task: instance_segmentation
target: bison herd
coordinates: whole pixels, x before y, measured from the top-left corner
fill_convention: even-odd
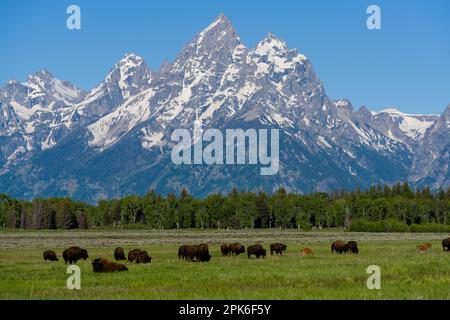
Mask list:
[[[128,270],[127,266],[109,260],[104,258],[97,258],[92,261],[93,273],[106,272],[126,271]],[[62,255],[65,263],[74,264],[82,259],[86,261],[89,257],[87,250],[77,246],[73,246],[63,251]],[[151,262],[151,258],[146,250],[134,249],[128,253],[128,263],[146,264]],[[127,260],[126,258],[124,248],[119,247],[114,250],[114,259],[117,261]],[[59,261],[54,250],[46,250],[43,254],[44,261]]]
[[[209,253],[209,248],[207,244],[201,244],[199,245],[183,245],[179,248],[178,253],[178,258],[181,259],[188,261],[193,262],[193,261],[206,262],[210,261],[211,257]]]
[[[333,253],[335,252],[339,254],[346,253],[354,254],[358,254],[359,252],[358,246],[356,241],[350,241],[346,243],[345,242],[341,240],[336,240],[338,241],[333,242],[331,246],[331,252]]]
[[[247,249],[240,243],[233,243],[229,244],[221,244],[220,249],[222,256],[238,256],[246,252],[249,259],[254,255],[256,259],[265,258],[267,253],[263,246],[259,244],[248,246]],[[207,262],[211,260],[208,244],[203,243],[198,245],[183,245],[179,247],[178,254],[179,260],[184,260],[190,262]],[[143,264],[150,264],[152,259],[146,250],[136,249],[130,251],[127,258],[123,248],[119,247],[114,250],[113,254],[116,261],[121,261],[126,260],[130,263]],[[126,271],[129,269],[123,264],[117,263],[104,258],[97,258],[92,261],[93,272],[97,273],[110,272]],[[77,246],[73,246],[63,251],[62,255],[65,263],[73,264],[82,259],[86,261],[89,257],[87,250]],[[331,253],[344,254],[344,253],[355,254],[359,253],[358,245],[356,241],[345,242],[341,240],[337,240],[332,243],[331,248]],[[274,243],[270,245],[270,251],[271,255],[276,254],[282,255],[287,248],[286,244],[280,243]],[[45,261],[58,261],[56,253],[50,249],[42,253]],[[427,251],[432,245],[430,242],[417,246],[417,252]],[[450,237],[442,241],[443,250],[450,252]],[[305,248],[301,250],[302,255],[313,255],[313,251],[309,248]]]

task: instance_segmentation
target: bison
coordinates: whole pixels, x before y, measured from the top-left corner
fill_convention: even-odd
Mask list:
[[[416,252],[423,252],[427,251],[429,247],[425,245],[418,245],[416,248]]]
[[[345,253],[348,251],[348,248],[346,244],[341,240],[336,240],[338,241],[334,241],[331,246],[331,252],[334,253],[334,250],[335,252],[340,254]]]
[[[304,256],[309,255],[313,255],[313,251],[309,248],[304,248],[302,251],[302,255]]]
[[[100,258],[96,258],[92,263],[93,268],[93,272],[97,273],[100,272],[111,272],[124,271],[128,271],[128,269],[125,265],[110,261],[106,259]]]
[[[344,252],[348,252],[354,254],[358,254],[359,252],[358,246],[356,241],[349,241],[346,245],[346,251]]]
[[[198,246],[194,245],[183,245],[179,248],[178,255],[179,259],[183,259],[187,261],[194,261],[194,260],[198,255]]]
[[[229,247],[229,251],[231,255],[235,254],[236,255],[240,255],[241,253],[245,253],[245,248],[242,244],[238,243],[233,243],[228,246]]]
[[[152,259],[147,252],[148,251],[143,250],[143,252],[142,250],[138,256],[137,254],[136,263],[142,263],[144,264],[151,263],[151,259]]]
[[[74,246],[67,249],[63,252],[63,258],[66,264],[67,264],[68,261],[70,264],[76,263],[78,260],[82,259],[86,260],[88,258],[88,254],[87,250],[76,246]]]
[[[424,252],[428,250],[428,249],[432,247],[432,244],[430,243],[426,243],[421,245],[416,246],[416,251],[419,252]]]
[[[139,249],[134,249],[128,253],[128,261],[130,262],[134,262],[138,264],[141,263],[151,263],[151,258],[148,254],[147,251]]]
[[[228,256],[230,254],[229,245],[227,244],[222,244],[220,248],[222,256]]]
[[[252,255],[256,255],[254,256],[258,259],[262,256],[264,259],[266,255],[266,250],[260,245],[254,245],[247,248],[247,252],[248,258],[251,258]]]
[[[53,261],[58,261],[58,259],[55,252],[51,250],[48,250],[43,253],[43,255],[44,261],[48,261],[46,260]]]
[[[443,251],[449,251],[450,253],[450,238],[447,238],[442,241]]]
[[[285,244],[279,243],[275,243],[270,245],[270,251],[272,256],[274,251],[277,255],[278,254],[282,255],[282,252],[285,251],[286,251],[287,246]]]
[[[114,251],[114,257],[116,261],[126,260],[124,249],[120,247],[117,247]]]
[[[211,256],[209,253],[209,249],[207,244],[200,244],[199,246],[198,244],[197,259],[198,261],[202,262],[206,262],[210,261],[211,257]]]

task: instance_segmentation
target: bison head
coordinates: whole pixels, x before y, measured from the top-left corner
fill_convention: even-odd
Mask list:
[[[92,263],[93,268],[93,272],[101,272],[103,268],[103,265],[100,258],[95,259]]]
[[[138,257],[137,258],[137,262],[140,263],[149,263],[151,262],[151,258],[148,254],[147,251],[141,251]]]
[[[81,249],[80,254],[80,258],[84,259],[85,260],[89,257],[88,254],[87,250],[85,249]]]

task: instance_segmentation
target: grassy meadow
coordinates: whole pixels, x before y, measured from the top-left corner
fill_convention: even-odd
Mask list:
[[[450,299],[450,252],[442,252],[441,240],[449,236],[445,234],[418,234],[319,232],[301,232],[294,230],[271,230],[196,231],[23,231],[0,231],[0,299]],[[121,245],[126,251],[136,248],[146,249],[152,257],[151,265],[140,265],[125,263],[130,271],[111,274],[93,274],[91,260],[100,256],[113,260],[113,249]],[[90,259],[77,262],[81,269],[81,290],[68,290],[65,285],[68,275],[61,255],[63,250],[72,245],[80,245],[88,250]],[[241,242],[246,246],[261,242],[269,254],[265,259],[248,259],[246,255],[235,257],[221,257],[219,247],[221,243],[235,241]],[[180,244],[197,244],[203,242],[209,243],[212,260],[208,263],[190,263],[178,260],[177,253]],[[338,239],[359,241],[360,255],[332,255],[330,251],[331,242]],[[381,267],[381,290],[369,290],[366,286],[368,275],[365,271],[370,264]],[[287,243],[287,250],[283,256],[270,256],[269,243],[277,241]],[[48,249],[56,250],[60,262],[43,262],[42,252]],[[416,253],[416,245],[431,241],[433,246],[428,252]],[[304,257],[299,253],[304,246],[314,250],[314,257]]]

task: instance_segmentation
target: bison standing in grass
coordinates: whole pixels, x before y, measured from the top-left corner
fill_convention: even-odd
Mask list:
[[[100,258],[96,258],[92,263],[93,268],[93,272],[97,273],[99,272],[103,273],[104,272],[110,272],[127,271],[128,269],[125,265],[110,261],[106,259]]]
[[[58,259],[55,252],[51,250],[48,250],[43,253],[44,262],[45,261],[58,261]]]
[[[202,262],[206,262],[210,261],[211,257],[211,256],[209,253],[209,249],[207,244],[200,244],[199,246],[198,244],[197,259],[198,261]]]
[[[339,254],[346,253],[348,250],[348,248],[345,242],[341,240],[336,240],[338,241],[334,241],[331,246],[331,252],[333,253],[335,252]]]
[[[114,250],[114,257],[116,261],[126,260],[124,249],[120,247],[119,247]]]
[[[450,253],[450,238],[447,238],[442,241],[443,251],[449,251]]]
[[[147,251],[143,250],[137,257],[135,262],[138,264],[141,263],[145,264],[150,263],[151,263],[151,259],[152,259],[149,255]]]
[[[183,259],[187,261],[194,261],[198,254],[198,246],[194,245],[183,245],[179,247],[178,255],[179,259]]]
[[[260,245],[254,245],[247,248],[247,252],[248,258],[251,258],[252,255],[256,255],[254,256],[258,259],[261,257],[265,258],[266,254],[266,250]]]
[[[134,249],[128,253],[128,261],[130,262],[134,262],[138,264],[141,263],[151,263],[151,258],[148,254],[147,251],[139,249]]]
[[[349,241],[346,245],[346,252],[347,252],[354,254],[358,254],[359,252],[358,246],[356,241]]]
[[[179,248],[178,255],[179,259],[183,259],[190,262],[197,261],[202,262],[206,262],[210,261],[211,257],[209,253],[209,249],[207,244],[201,244],[199,245],[183,245]]]
[[[231,255],[236,254],[234,255],[238,255],[242,253],[245,253],[245,248],[242,244],[238,243],[233,243],[229,245],[229,250]]]
[[[227,244],[222,244],[220,248],[222,256],[228,256],[230,254],[229,245]]]
[[[286,251],[287,246],[285,244],[279,243],[275,243],[270,245],[270,251],[272,256],[274,252],[277,254],[283,255],[281,254],[283,253],[281,252]]]
[[[63,252],[63,258],[66,264],[69,262],[71,264],[75,263],[79,260],[84,259],[85,261],[88,257],[88,253],[87,250],[76,246],[74,246],[67,249]]]

